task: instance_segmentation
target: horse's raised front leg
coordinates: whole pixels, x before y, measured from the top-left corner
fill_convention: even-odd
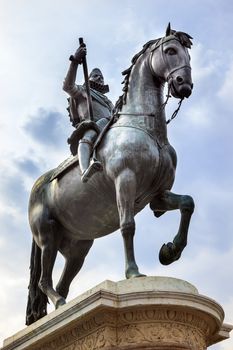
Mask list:
[[[180,209],[181,215],[180,225],[178,232],[173,241],[163,245],[160,250],[159,257],[160,262],[164,265],[167,265],[179,259],[183,250],[187,244],[187,238],[189,225],[192,214],[194,210],[194,202],[191,196],[185,195],[178,195],[173,193],[169,191],[165,191],[162,195],[153,199],[150,204],[151,209],[155,212],[155,216],[159,216],[166,211],[171,210]]]
[[[123,238],[124,243],[125,259],[125,272],[126,278],[140,277],[145,275],[140,274],[135,260],[134,249],[134,243],[133,241],[135,232],[134,209],[135,198],[136,190],[136,181],[135,174],[129,169],[124,169],[118,176],[115,181],[116,193],[118,210],[119,214],[120,223],[120,227]]]

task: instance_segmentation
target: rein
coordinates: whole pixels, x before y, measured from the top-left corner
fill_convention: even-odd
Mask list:
[[[183,98],[182,97],[178,103],[178,107],[173,113],[171,117],[167,120],[166,119],[166,124],[168,124],[177,116],[180,109],[183,101],[185,99]],[[171,98],[170,89],[171,89],[171,85],[168,81],[168,91],[166,97],[166,99],[162,106],[160,110],[166,109],[165,108],[166,104],[167,105],[169,98]]]
[[[137,113],[119,112],[116,113],[116,115],[124,115],[137,116],[141,116],[156,117],[157,114],[164,110],[168,102],[169,98],[171,98],[170,91],[170,85],[168,82],[168,91],[167,93],[165,102],[162,104],[157,113],[142,113],[144,112]],[[167,120],[166,119],[166,124],[169,124],[177,115],[181,107],[182,103],[184,99],[183,97],[178,103],[178,107],[173,113],[171,117]]]

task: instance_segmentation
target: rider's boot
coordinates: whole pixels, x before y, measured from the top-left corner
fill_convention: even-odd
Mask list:
[[[97,171],[102,171],[103,169],[102,165],[98,160],[94,159],[90,160],[91,153],[92,149],[92,145],[91,144],[88,140],[82,139],[79,143],[78,150],[79,164],[81,171],[82,175],[81,176],[81,181],[85,183],[86,182],[88,181],[90,177],[94,175]]]

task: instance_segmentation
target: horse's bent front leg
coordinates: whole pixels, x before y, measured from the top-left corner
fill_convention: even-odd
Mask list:
[[[183,250],[187,244],[187,238],[189,225],[192,214],[194,210],[194,202],[191,196],[185,195],[178,195],[173,193],[169,191],[165,191],[162,196],[154,198],[150,204],[151,209],[159,216],[159,212],[164,212],[168,210],[180,209],[181,215],[180,225],[178,232],[173,241],[163,245],[160,250],[159,257],[160,261],[163,265],[167,265],[179,259]]]
[[[135,232],[134,209],[135,198],[136,190],[136,181],[135,174],[129,169],[125,169],[117,177],[115,182],[117,202],[118,209],[120,222],[120,227],[123,238],[124,243],[125,259],[125,272],[126,278],[136,277],[145,276],[140,274],[135,260],[134,249],[134,244],[133,240]]]

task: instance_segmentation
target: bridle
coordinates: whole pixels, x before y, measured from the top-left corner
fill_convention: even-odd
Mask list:
[[[180,43],[179,39],[174,36],[175,35],[171,35],[167,37],[163,37],[163,38],[159,40],[159,42],[152,45],[150,52],[149,60],[149,64],[151,71],[152,75],[156,76],[160,81],[162,80],[163,82],[164,78],[161,77],[154,72],[151,61],[152,61],[153,52],[159,48],[161,52],[161,55],[165,65],[170,68],[170,66],[169,62],[167,59],[166,55],[164,55],[163,47],[164,43],[169,42],[167,41],[175,40],[179,42]],[[190,65],[184,64],[186,65],[179,66],[173,69],[169,69],[169,73],[166,78],[165,76],[165,81],[169,82],[169,81],[172,77],[173,73],[180,69],[187,68],[191,70],[191,69]]]

